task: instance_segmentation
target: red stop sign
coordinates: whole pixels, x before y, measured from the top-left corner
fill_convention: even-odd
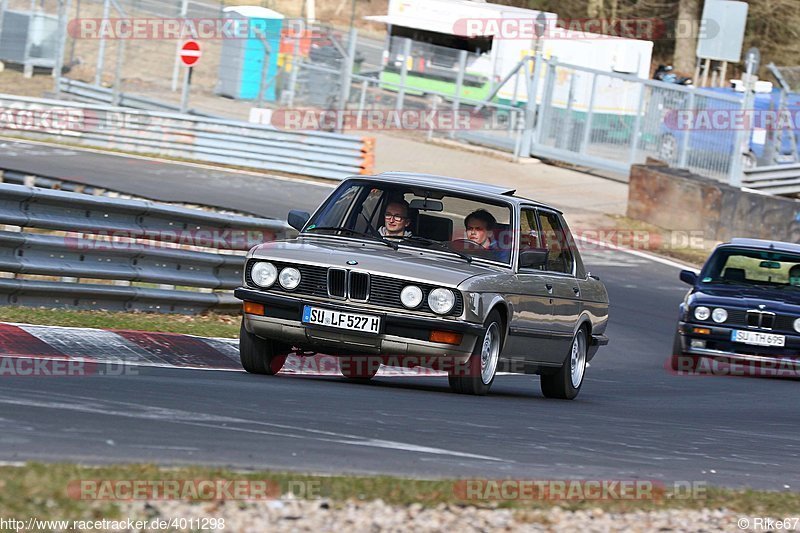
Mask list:
[[[201,55],[200,46],[198,42],[193,40],[188,40],[181,47],[179,55],[182,62],[187,66],[193,66],[199,59]]]

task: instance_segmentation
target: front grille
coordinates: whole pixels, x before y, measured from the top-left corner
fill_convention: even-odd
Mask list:
[[[346,298],[346,287],[347,271],[342,269],[328,269],[328,294],[333,297],[342,298]]]
[[[302,295],[320,297],[348,298],[353,301],[368,302],[376,306],[395,309],[406,310],[400,299],[400,291],[408,284],[418,285],[423,290],[423,302],[417,311],[433,313],[427,303],[428,294],[438,285],[423,284],[389,277],[371,275],[367,273],[348,271],[344,269],[284,262],[270,260],[278,270],[291,266],[301,271],[301,281],[298,287],[290,291],[285,289],[277,282],[267,290]],[[454,307],[448,315],[457,316],[461,314],[464,306],[461,291],[454,290],[456,299]],[[250,275],[252,264],[261,259],[250,259],[245,270],[245,282],[247,286],[256,287]]]
[[[352,272],[351,270],[349,277],[349,297],[351,300],[362,301],[367,301],[369,297],[370,279],[369,274],[361,272]]]
[[[766,329],[773,329],[775,322],[775,314],[769,313],[762,313],[761,324],[761,328]]]
[[[751,310],[747,312],[747,326],[752,328],[769,329],[769,330],[774,329],[775,321],[776,317],[775,313]]]
[[[760,326],[761,322],[761,313],[749,311],[747,313],[747,323],[746,323],[748,327],[754,327],[756,328]]]
[[[728,310],[728,323],[732,325],[744,326],[747,325],[747,318],[745,310],[735,309],[733,310]]]

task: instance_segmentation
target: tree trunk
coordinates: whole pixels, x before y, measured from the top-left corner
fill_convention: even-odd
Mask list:
[[[696,52],[697,40],[694,29],[688,32],[687,28],[697,28],[700,26],[701,8],[701,0],[680,0],[678,7],[678,17],[673,30],[676,34],[673,61],[673,65],[676,71],[689,76],[693,76],[696,60]]]

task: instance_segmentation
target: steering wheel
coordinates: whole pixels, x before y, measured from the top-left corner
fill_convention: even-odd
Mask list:
[[[483,250],[484,248],[478,244],[471,240],[467,239],[458,239],[451,241],[450,246],[457,250]]]

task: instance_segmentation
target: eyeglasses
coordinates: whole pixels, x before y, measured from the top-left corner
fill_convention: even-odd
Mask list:
[[[393,214],[387,213],[384,215],[386,220],[402,221],[403,220],[407,218],[408,217],[398,214]]]

